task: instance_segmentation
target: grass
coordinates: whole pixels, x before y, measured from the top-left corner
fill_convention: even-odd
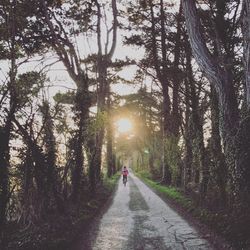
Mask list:
[[[208,228],[212,231],[223,237],[235,247],[235,249],[250,249],[250,231],[245,229],[249,227],[249,222],[241,223],[239,217],[234,218],[227,210],[223,210],[216,212],[211,211],[204,206],[201,206],[188,197],[177,189],[176,188],[162,185],[158,182],[153,180],[152,176],[147,172],[137,172],[136,175],[146,184],[154,190],[163,198],[173,203],[176,208],[181,209],[188,217],[190,216],[200,222],[208,226]],[[230,247],[221,249],[232,249],[231,246],[226,243],[222,243]],[[238,227],[242,226],[246,228],[241,229]]]
[[[213,225],[215,220],[218,221],[220,216],[218,213],[213,213],[209,211],[206,207],[199,206],[196,202],[174,187],[168,186],[163,185],[156,181],[152,179],[152,176],[147,172],[141,171],[143,172],[137,172],[136,175],[141,179],[150,187],[154,190],[161,196],[166,199],[173,202],[174,204],[183,209],[189,213],[194,217],[208,225]],[[217,226],[220,227],[221,223]]]
[[[103,183],[104,187],[108,189],[110,191],[114,190],[115,187],[120,177],[120,172],[117,172],[116,174],[109,178],[107,177],[104,178]]]
[[[166,196],[166,198],[170,199],[174,201],[179,204],[185,208],[189,210],[190,209],[193,207],[193,203],[192,200],[186,197],[179,191],[176,188],[162,185],[159,183],[150,179],[152,178],[148,172],[138,172],[137,175],[140,178],[149,186],[158,192]]]

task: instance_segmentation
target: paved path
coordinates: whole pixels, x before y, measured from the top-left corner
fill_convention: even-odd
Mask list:
[[[124,187],[120,178],[118,189],[116,193],[112,204],[101,220],[97,232],[91,232],[97,235],[92,243],[91,249],[96,250],[171,250],[181,250],[186,249],[190,250],[207,249],[213,249],[206,240],[202,239],[195,230],[142,182],[131,173],[126,187]],[[85,249],[83,245],[82,250]]]

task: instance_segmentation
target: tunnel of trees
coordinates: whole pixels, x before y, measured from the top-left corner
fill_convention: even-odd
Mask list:
[[[73,213],[76,218],[82,216],[81,205],[88,197],[95,197],[105,178],[109,178],[119,171],[125,160],[137,172],[145,172],[162,184],[175,187],[192,198],[198,206],[204,207],[220,220],[229,233],[238,239],[241,248],[250,243],[250,112],[250,0],[184,0],[180,1],[128,0],[64,0],[0,0],[0,235],[2,244],[10,225],[18,225],[19,230],[34,228],[49,216],[65,216]],[[118,134],[115,121],[123,117],[129,119],[134,127],[130,130]],[[66,81],[61,80],[62,88],[53,79],[55,74],[59,75],[56,66],[63,69]],[[117,84],[134,91],[119,94],[115,91]]]

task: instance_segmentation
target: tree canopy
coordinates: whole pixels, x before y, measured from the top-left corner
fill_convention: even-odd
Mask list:
[[[201,207],[220,217],[227,228],[227,238],[233,237],[236,247],[249,247],[250,167],[250,118],[249,114],[250,98],[250,41],[250,1],[210,0],[205,1],[183,0],[174,2],[149,0],[134,1],[98,0],[38,0],[1,0],[0,5],[0,243],[7,244],[5,239],[7,230],[12,223],[18,225],[20,229],[39,226],[48,214],[61,216],[70,215],[71,223],[83,216],[80,210],[89,206],[89,198],[97,197],[105,179],[112,177],[126,162],[134,171],[150,173],[151,178],[165,185],[176,187],[189,196]],[[123,131],[117,128],[118,120],[129,120],[130,128]],[[119,95],[115,90],[115,86],[125,90],[134,87],[134,92]]]

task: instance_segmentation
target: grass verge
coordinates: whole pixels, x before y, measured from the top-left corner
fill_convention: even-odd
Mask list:
[[[120,178],[121,174],[120,176],[120,172],[117,173],[110,178],[105,177],[103,183],[105,188],[106,187],[109,191],[113,191],[116,186],[117,183],[119,178]]]
[[[239,243],[236,238],[232,238],[232,226],[230,225],[229,216],[227,213],[220,212],[214,213],[205,208],[200,206],[189,197],[182,192],[177,189],[173,187],[162,185],[158,182],[152,179],[152,176],[147,172],[142,171],[135,174],[146,184],[150,187],[164,200],[165,200],[186,219],[194,225],[204,234],[211,235],[211,240],[214,245],[216,249],[240,249],[237,247],[232,247]],[[226,242],[224,238],[228,240]]]
[[[159,184],[159,183],[152,180],[150,174],[146,172],[138,172],[137,175],[140,179],[142,179],[145,183],[156,191],[166,196],[167,198],[172,200],[179,204],[188,210],[192,209],[194,205],[193,204],[192,200],[186,197],[174,187],[170,187]]]

